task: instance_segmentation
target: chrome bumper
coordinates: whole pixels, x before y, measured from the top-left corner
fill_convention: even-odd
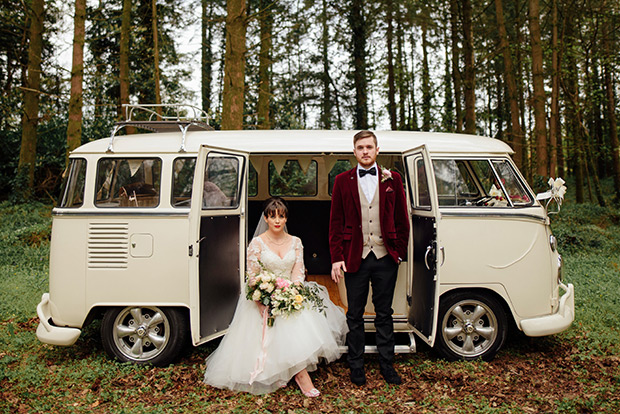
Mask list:
[[[49,322],[51,315],[49,303],[49,293],[44,293],[42,296],[41,301],[37,306],[37,313],[40,321],[36,331],[37,338],[44,343],[55,345],[69,346],[74,344],[77,340],[81,333],[81,330],[76,328],[62,327],[57,327],[50,324]]]
[[[560,286],[565,292],[560,299],[558,310],[555,314],[528,319],[521,320],[521,328],[526,335],[533,337],[551,335],[564,331],[571,325],[574,320],[575,311],[574,310],[574,288],[573,284],[564,285],[562,282]]]

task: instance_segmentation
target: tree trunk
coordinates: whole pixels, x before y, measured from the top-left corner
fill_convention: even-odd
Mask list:
[[[271,89],[270,80],[271,65],[272,33],[273,20],[272,9],[275,3],[271,0],[261,0],[260,5],[259,19],[260,31],[259,73],[258,104],[257,103],[258,129],[271,129],[270,108]]]
[[[473,31],[472,24],[472,9],[470,0],[461,0],[462,4],[463,18],[464,49],[465,75],[463,82],[465,98],[465,132],[469,134],[476,134],[475,92],[475,79],[474,56]]]
[[[386,20],[387,26],[386,33],[387,55],[388,86],[388,111],[390,119],[390,125],[392,130],[397,130],[396,106],[395,93],[394,57],[393,56],[393,21],[392,0],[386,0]]]
[[[75,5],[74,28],[73,53],[71,77],[71,88],[69,104],[69,116],[67,130],[67,146],[65,166],[68,166],[68,161],[69,153],[81,144],[82,128],[83,83],[84,61],[85,25],[86,13],[86,0],[76,0]]]
[[[603,66],[607,105],[607,117],[609,124],[609,130],[611,143],[614,187],[614,204],[620,205],[620,147],[617,129],[617,123],[615,115],[615,110],[616,106],[614,92],[614,86],[611,75],[610,63],[613,59],[611,48],[611,35],[608,31],[606,22],[603,24],[604,50],[606,56]]]
[[[534,138],[536,145],[536,171],[539,176],[547,177],[549,173],[548,160],[548,152],[546,126],[545,99],[543,65],[543,54],[541,42],[541,35],[539,18],[540,13],[538,0],[529,0],[529,20],[532,60],[533,92],[533,105],[535,121]]]
[[[459,67],[459,49],[458,45],[459,41],[458,34],[458,18],[459,14],[458,7],[458,0],[450,0],[450,20],[452,59],[452,76],[454,87],[454,102],[456,122],[455,128],[455,132],[459,133],[463,131],[463,119],[461,105],[461,92],[462,88],[461,83],[461,75]]]
[[[428,58],[428,35],[427,31],[428,21],[428,17],[425,7],[423,9],[421,25],[422,41],[422,114],[423,118],[422,131],[431,131],[431,95],[430,74]]]
[[[158,32],[158,22],[157,13],[156,0],[152,0],[152,4],[151,8],[152,12],[152,28],[154,59],[154,73],[155,95],[155,103],[159,105],[161,102],[160,79],[159,51]],[[157,112],[161,117],[162,113],[162,108],[157,106]]]
[[[229,130],[238,130],[243,128],[244,102],[244,91],[245,85],[244,80],[245,68],[246,36],[246,5],[245,0],[227,0],[227,6],[226,29],[226,45],[224,69],[224,85],[222,109],[222,129]]]
[[[353,76],[355,89],[354,126],[355,129],[368,129],[368,123],[367,82],[366,67],[366,24],[364,14],[364,4],[363,0],[353,0],[350,11],[349,20],[352,31],[352,46]]]
[[[129,45],[131,18],[132,0],[123,0],[120,39],[119,73],[120,95],[120,105],[118,111],[120,120],[126,119],[126,113],[122,106],[129,103],[129,92],[130,88],[129,81]],[[131,134],[135,133],[135,127],[126,127],[126,133]]]
[[[22,120],[22,135],[18,168],[18,186],[26,185],[24,188],[15,188],[26,197],[30,196],[34,187],[34,178],[36,155],[37,134],[39,102],[43,37],[44,0],[33,0],[31,7],[27,75],[27,80],[24,86],[24,106]]]
[[[207,0],[201,0],[202,13],[201,26],[201,85],[202,109],[209,114],[211,107],[212,70],[213,64],[212,39],[213,13],[213,1]]]
[[[404,61],[403,50],[403,40],[404,35],[402,26],[402,22],[400,10],[400,6],[397,5],[395,17],[397,25],[396,33],[397,45],[396,68],[396,82],[399,93],[398,92],[399,124],[399,130],[405,130],[407,124],[406,120],[405,107],[406,98],[407,94],[406,89],[403,59]]]
[[[523,168],[523,146],[524,136],[523,129],[521,128],[517,86],[515,78],[514,68],[505,23],[503,11],[502,0],[495,0],[497,22],[500,39],[500,48],[502,49],[504,64],[504,75],[508,93],[508,97],[510,109],[511,129],[509,140],[512,144],[515,152],[514,156],[514,160],[519,168]]]
[[[329,63],[328,49],[329,43],[329,34],[327,0],[322,0],[321,26],[322,30],[321,43],[321,55],[323,66],[323,72],[321,77],[323,89],[323,94],[321,116],[321,124],[324,129],[331,129],[331,114],[333,106],[331,95],[331,78],[329,72],[330,68]]]
[[[559,100],[559,55],[558,50],[559,46],[558,41],[558,21],[557,0],[552,0],[552,72],[551,77],[552,81],[551,104],[550,124],[549,135],[550,150],[549,163],[549,172],[552,177],[558,177],[558,152],[562,150],[558,146],[558,136],[561,132],[560,127]]]

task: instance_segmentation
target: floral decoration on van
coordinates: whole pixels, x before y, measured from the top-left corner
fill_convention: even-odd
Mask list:
[[[566,192],[567,188],[563,179],[559,177],[555,179],[552,176],[548,181],[550,188],[547,192],[537,194],[536,199],[539,200],[548,200],[545,206],[548,206],[551,201],[555,200],[558,206],[558,211],[554,213],[559,212]]]

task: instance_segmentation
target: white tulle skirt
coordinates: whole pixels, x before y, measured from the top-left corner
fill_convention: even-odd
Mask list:
[[[342,356],[339,348],[344,342],[347,329],[344,311],[332,303],[325,288],[313,282],[306,282],[320,287],[321,296],[326,307],[325,314],[312,309],[303,309],[289,316],[277,316],[272,327],[266,327],[263,342],[263,320],[255,303],[246,299],[244,294],[240,299],[232,322],[227,333],[216,350],[207,358],[204,382],[215,387],[260,394],[268,393],[286,385],[293,376],[305,368],[309,371],[313,371],[321,360],[331,362]]]

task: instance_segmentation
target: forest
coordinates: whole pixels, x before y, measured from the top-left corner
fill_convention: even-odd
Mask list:
[[[214,129],[378,129],[455,132],[491,136],[507,142],[515,151],[513,158],[535,189],[543,188],[549,176],[570,178],[575,187],[576,203],[620,204],[617,80],[620,70],[620,3],[614,0],[377,0],[185,0],[77,0],[68,7],[58,0],[2,0],[0,11],[0,136],[3,148],[0,157],[0,199],[14,201],[35,198],[55,202],[69,151],[86,142],[108,136],[115,123],[124,118],[123,103],[197,103],[209,116]],[[67,16],[71,22],[72,67],[62,68],[55,58],[62,48],[60,32]],[[186,34],[190,27],[198,27],[200,47],[198,54],[187,53]],[[601,180],[613,181],[612,194],[603,194]],[[198,94],[186,86],[193,79],[198,79]]]

